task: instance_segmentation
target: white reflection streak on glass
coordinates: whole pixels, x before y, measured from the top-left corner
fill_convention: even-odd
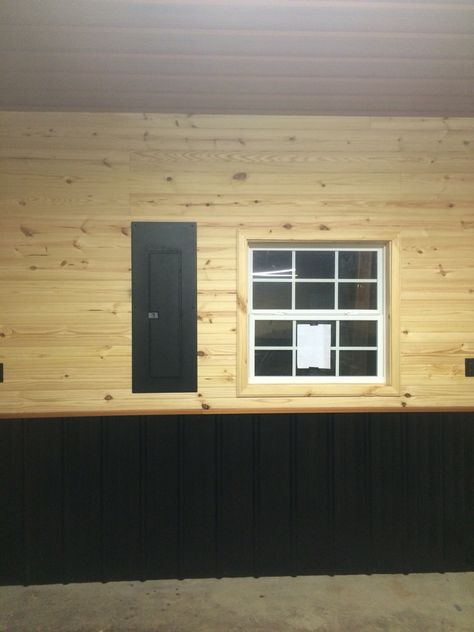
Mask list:
[[[279,270],[263,272],[258,272],[254,273],[254,276],[273,277],[291,277],[292,275],[293,270],[292,268],[290,269]]]

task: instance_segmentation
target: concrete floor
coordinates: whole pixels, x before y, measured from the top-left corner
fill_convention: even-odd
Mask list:
[[[130,582],[96,584],[53,585],[36,587],[0,587],[0,632],[214,632],[452,632],[474,632],[474,573],[440,575],[434,574],[277,578]]]

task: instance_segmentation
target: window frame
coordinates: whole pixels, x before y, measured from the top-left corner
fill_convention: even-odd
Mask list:
[[[377,288],[377,309],[342,309],[334,307],[333,309],[308,309],[292,307],[288,309],[255,309],[252,304],[252,291],[248,291],[248,345],[249,383],[293,384],[358,383],[385,383],[386,364],[385,359],[385,319],[386,307],[385,284],[385,244],[353,244],[346,245],[334,244],[296,244],[264,245],[260,243],[249,243],[248,254],[249,287],[256,283],[291,283],[292,303],[295,303],[295,292],[297,283],[335,283],[335,303],[337,303],[337,287],[340,282],[347,283],[361,282],[374,284]],[[310,376],[295,376],[296,352],[296,321],[332,321],[336,324],[341,321],[361,322],[372,321],[377,323],[377,345],[363,349],[377,352],[377,376]],[[326,252],[337,253],[354,250],[361,252],[375,252],[377,256],[377,277],[369,279],[355,279],[342,278],[336,273],[333,278],[296,279],[295,274],[296,252]],[[265,346],[264,350],[292,350],[292,366],[293,374],[289,376],[256,376],[254,363],[256,350],[260,350],[261,346],[255,346],[255,323],[260,320],[280,320],[292,323],[292,335],[293,341],[291,346]],[[291,252],[293,271],[291,277],[283,277],[276,279],[258,279],[253,272],[253,253],[258,251]],[[336,360],[336,374],[339,369],[339,352],[361,350],[353,346],[342,347],[339,338],[339,327],[336,326],[336,338],[334,347]],[[335,254],[336,262],[339,254]]]
[[[399,236],[380,231],[366,231],[363,236],[350,230],[313,231],[289,230],[264,229],[260,230],[241,230],[238,234],[238,251],[237,255],[238,289],[237,295],[238,311],[237,396],[289,397],[300,396],[390,396],[399,395]],[[252,284],[250,257],[255,246],[262,249],[311,249],[316,248],[332,250],[341,249],[349,250],[379,248],[383,247],[384,257],[383,277],[384,325],[384,373],[382,378],[355,376],[350,379],[331,379],[323,376],[319,379],[298,376],[288,381],[288,376],[265,376],[255,377],[253,369],[254,356],[248,351],[253,348],[253,323],[256,318],[251,318],[249,289]],[[277,320],[276,314],[280,313],[280,319],[295,320],[295,313],[298,320],[329,320],[323,316],[331,313],[331,320],[359,320],[350,316],[346,318],[336,317],[334,310],[268,310],[266,316],[262,309],[257,316],[269,320]],[[374,310],[343,310],[354,314],[358,312],[361,316],[360,320],[373,320]]]

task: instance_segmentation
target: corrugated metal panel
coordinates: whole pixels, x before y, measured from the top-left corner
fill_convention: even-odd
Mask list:
[[[13,420],[0,423],[0,581],[4,584],[157,578],[467,570],[474,570],[474,414],[361,414],[147,417],[38,420]]]

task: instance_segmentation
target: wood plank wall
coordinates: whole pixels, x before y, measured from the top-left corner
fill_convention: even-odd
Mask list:
[[[464,357],[474,357],[474,119],[392,118],[265,117],[132,114],[40,113],[0,112],[0,360],[4,365],[4,383],[0,385],[0,415],[5,416],[240,411],[303,410],[411,410],[429,408],[474,408],[474,380],[464,376]],[[369,227],[401,234],[401,395],[396,397],[284,398],[236,398],[236,231],[241,227],[296,228],[314,232],[351,228],[362,231]],[[130,222],[134,220],[198,221],[199,394],[131,394]]]

